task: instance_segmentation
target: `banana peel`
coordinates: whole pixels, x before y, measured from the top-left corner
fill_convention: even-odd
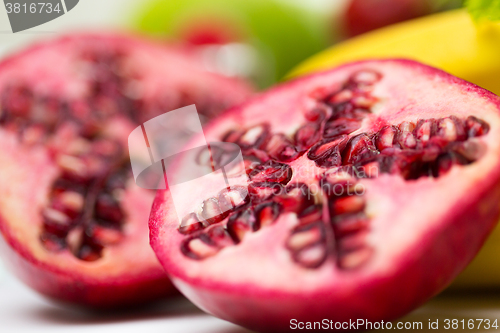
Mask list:
[[[413,59],[443,70],[480,86],[500,95],[500,23],[494,22],[474,22],[466,10],[462,9],[434,15],[398,24],[374,31],[346,41],[322,52],[299,65],[289,74],[288,78],[294,77],[335,67],[345,63],[368,58],[404,58]],[[452,288],[491,288],[500,287],[500,223],[485,244],[479,254],[461,275],[452,284]]]

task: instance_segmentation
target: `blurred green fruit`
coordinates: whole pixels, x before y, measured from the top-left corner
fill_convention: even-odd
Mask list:
[[[296,6],[287,1],[269,0],[149,0],[139,6],[133,19],[134,28],[151,35],[189,42],[205,50],[212,69],[230,75],[238,75],[252,78],[262,87],[268,86],[284,76],[289,70],[299,62],[330,45],[334,39],[328,15]]]

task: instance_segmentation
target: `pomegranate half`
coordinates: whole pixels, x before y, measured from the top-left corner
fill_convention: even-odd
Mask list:
[[[240,107],[233,108],[209,124],[205,130],[206,140],[235,142],[241,147],[249,181],[229,188],[214,188],[206,181],[176,199],[175,210],[169,190],[158,191],[150,219],[150,234],[152,247],[174,283],[182,293],[202,309],[218,317],[257,331],[275,332],[292,330],[297,322],[320,322],[324,319],[335,322],[392,320],[409,312],[445,288],[479,250],[499,215],[500,183],[500,100],[490,92],[433,68],[409,60],[380,60],[354,63],[283,84]],[[193,160],[178,160],[177,168],[186,168]],[[182,216],[176,217],[176,210],[193,213]],[[193,146],[204,143],[204,138],[196,138]],[[224,212],[228,201],[233,209]]]
[[[60,300],[98,307],[126,306],[163,297],[175,291],[148,244],[148,217],[155,193],[137,187],[132,179],[127,143],[129,133],[146,120],[168,111],[194,103],[202,115],[210,118],[227,107],[240,102],[251,94],[251,89],[244,82],[205,71],[201,60],[189,51],[176,46],[158,45],[128,36],[97,34],[74,34],[39,44],[10,57],[0,63],[0,194],[0,226],[3,257],[22,280],[42,294]]]

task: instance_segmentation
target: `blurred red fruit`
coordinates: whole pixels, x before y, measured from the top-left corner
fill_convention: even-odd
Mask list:
[[[363,33],[389,25],[430,14],[432,9],[427,0],[353,0],[348,4],[345,16],[345,32],[348,37],[352,37]]]

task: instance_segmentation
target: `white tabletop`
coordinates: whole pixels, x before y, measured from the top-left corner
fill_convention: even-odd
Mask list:
[[[170,333],[249,333],[249,331],[204,313],[189,302],[182,298],[153,307],[141,309],[137,311],[117,314],[100,315],[82,312],[75,309],[69,309],[53,304],[25,286],[0,266],[0,332],[43,333],[71,332],[92,333],[125,333],[129,332]],[[448,292],[439,296],[399,321],[404,322],[423,322],[423,332],[449,332],[454,330],[444,330],[445,319],[465,320],[465,326],[469,319],[498,319],[500,326],[500,299],[499,294],[472,293],[456,295]],[[439,319],[440,330],[427,330],[428,321]],[[476,332],[481,330],[473,329],[464,331]],[[499,330],[489,329],[490,332]]]
[[[193,304],[182,298],[153,307],[132,312],[115,314],[101,315],[86,313],[72,309],[66,309],[45,299],[24,285],[2,267],[0,261],[0,332],[5,333],[15,332],[20,333],[55,333],[59,332],[92,333],[135,333],[139,332],[160,333],[247,333],[248,331],[230,323],[213,317],[196,308]]]

